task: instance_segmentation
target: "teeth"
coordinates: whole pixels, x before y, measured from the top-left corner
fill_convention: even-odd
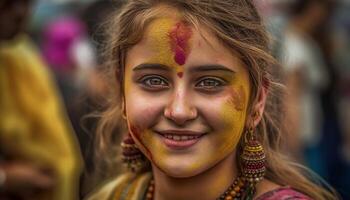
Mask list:
[[[165,137],[169,139],[173,139],[173,136],[171,135],[165,135]]]
[[[173,140],[178,141],[182,138],[181,137],[177,135],[174,135],[173,138]]]
[[[188,140],[188,136],[181,136],[181,140]]]
[[[167,134],[163,136],[166,137],[164,138],[171,139],[177,141],[184,141],[189,140],[196,139],[200,136],[186,135],[182,136],[178,135],[171,135]]]

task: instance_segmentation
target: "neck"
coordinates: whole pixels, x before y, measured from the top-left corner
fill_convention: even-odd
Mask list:
[[[211,168],[199,174],[192,177],[184,178],[179,178],[171,177],[167,175],[159,169],[153,165],[153,171],[155,183],[155,187],[154,200],[175,200],[179,199],[204,200],[210,200],[218,198],[221,194],[225,192],[228,187],[232,184],[234,180],[237,176],[237,170],[236,166],[235,153],[229,156]]]

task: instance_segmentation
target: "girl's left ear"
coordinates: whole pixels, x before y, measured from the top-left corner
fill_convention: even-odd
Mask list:
[[[251,111],[252,111],[247,121],[251,123],[246,125],[249,127],[256,127],[260,122],[262,118],[265,107],[267,96],[268,91],[269,87],[269,84],[264,84],[263,87],[261,87],[258,93],[258,95],[254,105],[253,106]]]

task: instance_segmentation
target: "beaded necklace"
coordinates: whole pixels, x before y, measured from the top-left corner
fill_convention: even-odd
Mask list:
[[[245,194],[245,192],[247,188],[247,184],[244,180],[244,178],[238,177],[233,183],[230,187],[228,187],[226,191],[217,198],[215,199],[218,200],[238,200],[242,199]],[[154,192],[155,188],[154,184],[154,180],[153,177],[149,183],[147,191],[144,199],[147,200],[153,200],[154,196]]]

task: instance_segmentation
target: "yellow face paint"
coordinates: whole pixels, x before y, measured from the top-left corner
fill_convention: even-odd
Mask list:
[[[236,89],[232,89],[232,101],[230,103],[234,106],[237,111],[243,111],[245,107],[246,97],[245,93],[244,88],[245,87],[241,86],[240,87]]]
[[[126,61],[125,88],[125,98],[129,129],[141,150],[152,162],[152,164],[167,174],[176,177],[187,177],[194,176],[207,170],[233,154],[244,128],[249,94],[249,75],[243,64],[238,62],[239,58],[235,56],[220,43],[211,33],[203,31],[207,36],[205,40],[198,30],[190,28],[178,18],[164,17],[156,19],[148,25],[142,41],[134,46],[128,53]],[[158,133],[162,130],[174,130],[176,129],[195,131],[201,136],[194,145],[179,150],[166,145],[164,135]],[[199,82],[207,78],[211,79],[213,76],[228,80],[226,77],[234,77],[224,86],[220,86],[216,92],[205,92],[197,87]],[[185,109],[179,113],[189,110],[197,111],[196,117],[190,120],[188,124],[182,126],[166,115],[167,111],[172,117],[176,110],[181,107]],[[204,72],[191,70],[206,65],[217,65],[224,66],[234,72],[232,76],[224,72]],[[143,80],[143,77],[158,78],[155,82],[161,82],[160,77],[169,84],[161,90],[154,90],[138,80]],[[142,71],[135,70],[138,65],[152,63],[164,65],[174,69],[172,70],[149,69]],[[181,77],[183,72],[186,73],[182,80],[173,77],[173,75]],[[180,106],[173,106],[176,101]],[[184,95],[177,99],[179,93]],[[232,169],[233,162],[229,165]]]
[[[224,137],[228,142],[219,149],[222,149],[218,152],[224,152],[228,149],[233,150],[237,145],[243,132],[244,127],[246,118],[246,113],[248,102],[248,97],[250,89],[249,88],[249,80],[242,74],[237,74],[237,80],[235,80],[230,89],[230,96],[228,100],[224,104],[222,107],[222,118],[227,125],[226,130],[223,134]]]
[[[147,61],[150,63],[156,63],[164,65],[170,67],[175,68],[178,77],[182,79],[183,73],[183,66],[185,62],[191,48],[190,39],[192,35],[192,30],[188,24],[180,20],[176,20],[172,18],[166,17],[168,18],[160,18],[155,20],[147,27],[145,35],[150,45],[152,52],[156,53]],[[141,147],[146,153],[148,158],[152,161],[152,156],[150,152],[144,144],[145,143],[149,144],[152,143],[151,136],[152,133],[148,130],[142,130],[136,126],[129,124],[129,128],[133,134],[132,134],[137,141]],[[126,72],[124,88],[125,94],[130,93],[131,76],[126,74],[130,74],[130,69],[127,69]],[[152,146],[157,145],[159,146],[161,144],[152,144]]]
[[[190,26],[186,23],[182,21],[177,21],[171,18],[159,18],[152,22],[148,28],[147,34],[153,45],[153,51],[157,53],[154,57],[149,60],[152,63],[157,63],[165,65],[170,67],[174,67],[180,79],[183,75],[183,70],[182,68],[185,63],[189,53],[191,49],[191,42],[192,30]]]

